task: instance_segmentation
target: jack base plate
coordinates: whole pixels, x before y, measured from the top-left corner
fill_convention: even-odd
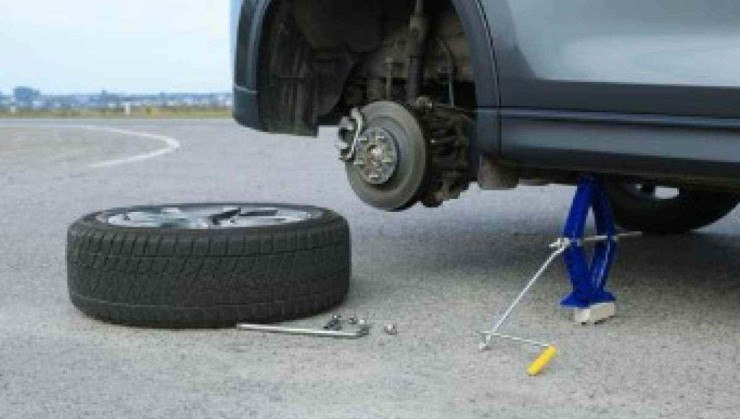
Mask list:
[[[598,303],[584,309],[578,308],[574,309],[574,321],[579,324],[588,324],[592,325],[603,322],[612,317],[614,317],[616,312],[615,303],[611,302],[607,302],[605,303]]]

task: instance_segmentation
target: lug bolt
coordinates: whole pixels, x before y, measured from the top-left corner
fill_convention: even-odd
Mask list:
[[[342,328],[342,319],[340,315],[339,315],[334,314],[331,318],[326,324],[323,328],[326,330],[341,330]]]
[[[385,333],[392,336],[397,335],[398,332],[397,327],[395,324],[390,323],[385,325],[384,330]]]

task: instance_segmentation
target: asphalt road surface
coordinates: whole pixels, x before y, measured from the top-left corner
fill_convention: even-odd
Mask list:
[[[506,332],[556,343],[561,353],[541,377],[531,378],[524,371],[538,349],[501,341],[489,352],[479,353],[476,331],[485,328],[500,313],[549,254],[547,246],[557,235],[574,189],[566,187],[523,188],[512,192],[473,191],[437,210],[418,208],[391,215],[365,207],[350,191],[328,135],[319,140],[263,135],[239,127],[229,121],[0,121],[0,417],[168,417],[491,418],[736,417],[740,409],[740,212],[695,234],[677,237],[645,238],[623,244],[610,288],[618,297],[618,317],[598,327],[575,326],[557,303],[569,288],[563,266],[556,264],[512,318]],[[354,270],[350,295],[338,313],[370,315],[376,325],[396,322],[400,334],[388,337],[377,326],[370,337],[357,341],[338,341],[246,333],[234,331],[169,331],[137,329],[99,323],[82,315],[67,300],[64,256],[66,227],[79,216],[99,209],[138,204],[237,200],[295,202],[331,207],[348,217],[354,236]],[[318,327],[329,314],[293,323]]]

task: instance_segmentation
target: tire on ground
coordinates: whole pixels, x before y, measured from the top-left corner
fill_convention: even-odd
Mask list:
[[[350,233],[347,221],[334,212],[322,208],[265,204],[270,206],[311,211],[317,215],[307,220],[281,225],[196,230],[114,226],[101,219],[105,214],[153,207],[125,208],[87,215],[71,225],[68,231],[67,252],[68,285],[71,302],[87,315],[104,321],[135,326],[177,328],[231,327],[240,322],[267,323],[297,318],[318,313],[339,304],[347,294],[351,269]]]
[[[718,221],[730,213],[738,205],[738,195],[723,193],[686,190],[681,189],[676,197],[669,199],[650,199],[633,192],[629,185],[615,183],[607,185],[607,193],[611,201],[617,223],[625,229],[653,234],[678,234],[705,227]]]

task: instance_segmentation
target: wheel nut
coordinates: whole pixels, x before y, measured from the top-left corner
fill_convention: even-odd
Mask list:
[[[392,336],[397,335],[398,331],[396,325],[394,324],[386,324],[384,328],[385,333]]]
[[[324,329],[327,330],[337,330],[337,331],[342,329],[342,317],[339,315],[334,314],[336,315],[332,315],[332,318],[325,324]]]

